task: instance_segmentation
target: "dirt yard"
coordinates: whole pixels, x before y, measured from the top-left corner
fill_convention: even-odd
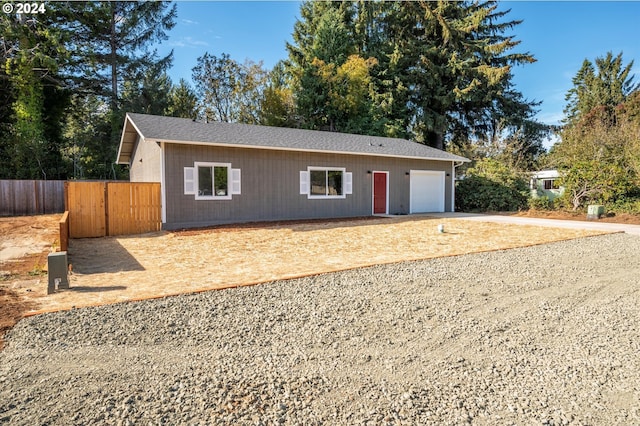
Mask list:
[[[602,232],[484,223],[473,223],[461,220],[420,217],[371,218],[343,221],[319,221],[266,224],[172,232],[160,232],[135,236],[71,240],[69,250],[73,272],[70,278],[71,289],[47,296],[46,255],[55,246],[58,216],[2,219],[3,253],[8,250],[14,256],[24,253],[23,258],[3,260],[0,264],[3,278],[0,284],[6,299],[17,308],[4,321],[10,323],[24,310],[29,314],[143,299],[247,285],[373,265],[519,247],[600,234]],[[443,225],[445,232],[438,232],[438,225]]]
[[[16,321],[23,317],[23,313],[37,308],[38,302],[32,297],[31,293],[43,286],[46,294],[46,271],[47,255],[58,245],[58,222],[61,215],[43,215],[41,216],[0,218],[0,349],[2,345],[2,337],[5,331],[14,325]]]

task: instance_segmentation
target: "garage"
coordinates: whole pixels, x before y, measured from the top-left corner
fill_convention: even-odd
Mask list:
[[[410,213],[445,212],[445,171],[410,170]]]

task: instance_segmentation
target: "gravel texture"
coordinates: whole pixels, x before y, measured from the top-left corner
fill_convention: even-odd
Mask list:
[[[577,424],[640,424],[640,237],[614,234],[518,249],[372,267],[256,286],[148,301],[74,310],[24,319],[8,334],[6,348],[0,354],[0,422],[14,425],[169,424],[341,424],[478,424]]]

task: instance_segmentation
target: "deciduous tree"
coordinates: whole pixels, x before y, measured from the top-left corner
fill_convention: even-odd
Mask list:
[[[11,178],[59,178],[65,175],[65,169],[60,153],[62,143],[60,121],[68,100],[68,93],[64,88],[58,70],[65,64],[66,52],[62,44],[64,35],[55,25],[55,11],[44,9],[41,13],[29,15],[25,14],[7,13],[0,14],[0,45],[2,60],[0,75],[1,84],[6,90],[2,95],[3,104],[0,108],[0,124],[6,132],[0,138],[0,157],[5,159],[0,166],[0,176]]]
[[[195,83],[198,100],[199,115],[206,120],[257,124],[260,120],[260,108],[267,77],[261,63],[255,63],[248,60],[242,65],[223,53],[220,57],[206,53],[197,59],[197,64],[193,69],[193,79]]]

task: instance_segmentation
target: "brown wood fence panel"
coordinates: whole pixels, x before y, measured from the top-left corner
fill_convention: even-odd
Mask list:
[[[66,186],[67,200],[67,209],[69,213],[69,238],[80,238],[136,234],[161,230],[161,192],[159,183],[100,182],[68,182]]]
[[[43,180],[0,180],[0,216],[11,216],[64,213],[64,181],[58,180],[45,181]]]
[[[161,229],[161,206],[160,183],[140,183],[108,182],[107,187],[107,201],[108,235],[126,235],[157,231]]]
[[[65,211],[62,217],[59,222],[59,233],[60,247],[60,251],[68,251],[69,231],[69,212]]]
[[[69,238],[75,238],[101,237],[107,235],[105,211],[105,192],[106,182],[82,182],[70,181],[65,184],[66,202],[66,208],[69,212]]]

